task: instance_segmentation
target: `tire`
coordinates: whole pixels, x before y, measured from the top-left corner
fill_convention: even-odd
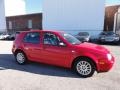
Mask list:
[[[81,58],[80,58],[76,61],[75,62],[73,68],[76,73],[81,77],[85,78],[90,77],[94,74],[95,70],[95,65],[89,58],[83,57]]]
[[[15,58],[17,63],[21,65],[22,65],[26,64],[27,60],[27,58],[24,52],[20,51],[17,51],[15,54]]]

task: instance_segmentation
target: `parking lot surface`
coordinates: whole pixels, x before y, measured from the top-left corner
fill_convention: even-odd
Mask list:
[[[19,65],[16,63],[14,58],[11,52],[12,44],[14,42],[10,41],[0,41],[0,90],[120,90],[120,46],[114,45],[103,45],[107,48],[108,48],[115,57],[116,59],[115,63],[113,67],[109,72],[96,74],[92,77],[88,78],[81,78],[71,71],[67,69],[42,64],[34,63],[29,63],[25,65]]]

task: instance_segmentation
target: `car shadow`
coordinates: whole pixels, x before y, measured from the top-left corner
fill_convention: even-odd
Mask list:
[[[45,75],[51,76],[66,77],[76,78],[80,78],[80,77],[71,71],[71,70],[59,67],[48,65],[39,63],[35,63],[31,62],[25,65],[21,65],[17,64],[17,62],[15,60],[14,56],[11,54],[0,54],[0,70],[4,70],[9,69],[17,70],[21,71],[28,72],[36,74]]]
[[[120,44],[112,43],[99,43],[100,45],[104,45],[115,46],[120,46]]]

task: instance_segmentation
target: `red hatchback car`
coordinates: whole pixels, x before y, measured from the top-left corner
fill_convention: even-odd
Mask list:
[[[82,43],[77,39],[71,35],[63,32],[53,31],[45,31],[35,30],[33,31],[29,31],[21,32],[16,38],[13,45],[12,51],[15,57],[17,62],[20,64],[24,64],[28,61],[34,61],[49,64],[64,67],[72,69],[79,75],[82,77],[89,77],[93,75],[95,71],[100,72],[105,72],[109,71],[112,67],[114,63],[114,58],[109,51],[105,48],[99,45],[94,44],[90,43]]]

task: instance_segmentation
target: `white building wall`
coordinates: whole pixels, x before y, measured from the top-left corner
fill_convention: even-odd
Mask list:
[[[4,1],[5,0],[0,0],[0,32],[4,32],[6,29],[6,25],[5,14]]]
[[[89,32],[92,36],[96,36],[103,30],[104,20],[104,14],[105,4],[105,0],[43,0],[43,29],[52,30],[61,30],[74,34],[76,34],[81,31],[85,31]]]

